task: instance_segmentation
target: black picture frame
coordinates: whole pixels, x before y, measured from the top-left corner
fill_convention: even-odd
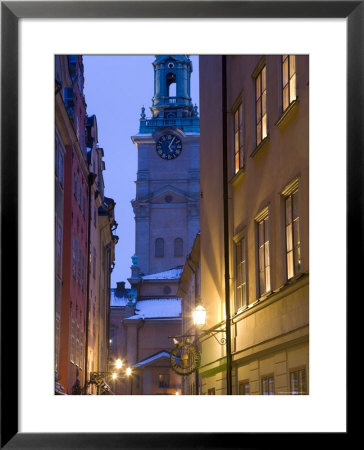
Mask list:
[[[358,258],[363,252],[363,156],[364,92],[363,88],[364,72],[364,1],[172,1],[167,5],[162,1],[100,1],[86,2],[8,1],[1,2],[1,379],[1,448],[12,449],[98,449],[111,448],[128,449],[147,448],[158,449],[171,448],[175,449],[190,448],[200,449],[247,448],[272,448],[271,440],[276,435],[268,433],[183,433],[151,433],[18,433],[18,323],[18,238],[18,20],[27,18],[211,18],[347,18],[347,73],[348,77],[347,94],[347,177],[347,292],[346,307],[350,297],[360,299],[357,280],[363,275],[363,258]],[[287,447],[289,441],[298,438],[289,434],[279,434],[279,447]],[[342,437],[348,438],[350,429],[348,424],[347,432],[334,437],[337,444]],[[300,445],[313,437],[308,433],[300,437]],[[215,414],[225,414],[229,411],[217,410]],[[319,437],[316,432],[314,439],[317,445]],[[324,441],[328,436],[322,435]]]

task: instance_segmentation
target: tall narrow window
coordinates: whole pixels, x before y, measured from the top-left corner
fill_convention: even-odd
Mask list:
[[[291,395],[305,395],[307,394],[305,369],[301,369],[294,371],[290,372],[290,391]]]
[[[250,395],[250,385],[249,381],[243,381],[239,382],[239,395]]]
[[[282,193],[284,199],[285,211],[285,226],[286,248],[286,261],[287,279],[291,278],[301,271],[302,262],[301,261],[300,223],[298,208],[298,179],[295,179]]]
[[[282,58],[282,102],[283,112],[287,109],[290,104],[296,100],[296,72],[295,55],[283,55]]]
[[[155,256],[158,257],[164,257],[164,239],[162,238],[157,238],[155,242]]]
[[[243,142],[243,111],[242,102],[234,112],[234,170],[236,174],[244,165]]]
[[[180,238],[176,238],[174,241],[174,256],[177,257],[182,257],[183,255],[183,240]]]
[[[246,266],[246,239],[244,235],[236,244],[236,249],[235,247],[236,255],[236,296],[235,307],[236,311],[243,307],[247,306],[248,302],[247,299],[247,278],[246,273],[247,269]]]
[[[76,277],[76,273],[77,255],[77,241],[75,235],[73,238],[72,256],[72,274],[75,279]]]
[[[267,97],[266,74],[266,66],[264,66],[257,76],[255,81],[256,87],[256,144],[259,145],[261,141],[267,137]]]
[[[259,294],[262,295],[266,292],[271,290],[270,263],[270,257],[269,224],[269,212],[267,207],[260,215],[257,220],[258,234],[258,258],[259,280]]]
[[[56,230],[56,270],[57,275],[61,276],[62,274],[62,227],[58,224],[57,223]]]
[[[262,395],[274,395],[274,377],[272,376],[266,376],[262,378]]]
[[[159,388],[169,388],[170,386],[170,375],[168,374],[159,374],[158,382]]]

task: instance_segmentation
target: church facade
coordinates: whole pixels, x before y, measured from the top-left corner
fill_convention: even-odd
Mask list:
[[[131,137],[137,151],[138,167],[135,198],[132,202],[135,219],[135,254],[132,259],[131,276],[128,280],[131,286],[124,301],[118,300],[111,304],[111,335],[123,335],[123,346],[114,349],[133,369],[135,382],[132,390],[116,389],[116,393],[151,394],[175,394],[181,392],[181,379],[169,368],[169,351],[174,345],[171,337],[182,334],[182,317],[181,300],[177,295],[178,285],[184,264],[200,227],[199,136],[199,120],[197,106],[193,105],[190,93],[192,63],[187,55],[157,55],[153,63],[154,75],[154,94],[150,110],[152,115],[148,119],[142,107],[138,133]]]

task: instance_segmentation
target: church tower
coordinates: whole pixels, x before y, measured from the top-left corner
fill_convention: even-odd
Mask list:
[[[194,239],[200,228],[199,213],[199,196],[200,192],[199,179],[199,120],[197,106],[193,106],[190,91],[190,83],[193,64],[187,55],[157,55],[153,63],[154,75],[154,94],[150,108],[151,117],[147,119],[144,106],[141,111],[139,133],[131,137],[138,151],[138,168],[136,184],[136,196],[132,203],[135,216],[136,236],[135,252],[139,276],[163,272],[184,265],[186,257],[191,250]],[[130,280],[133,286],[133,278],[137,282],[135,269]]]

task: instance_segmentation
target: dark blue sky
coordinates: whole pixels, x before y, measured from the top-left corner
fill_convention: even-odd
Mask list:
[[[126,281],[130,275],[131,257],[135,251],[135,237],[134,216],[130,201],[135,198],[135,184],[137,169],[137,151],[130,137],[138,133],[141,107],[145,105],[147,117],[150,117],[150,110],[154,89],[154,80],[153,67],[154,55],[138,56],[84,55],[85,95],[88,115],[97,115],[99,146],[104,149],[104,159],[106,168],[104,172],[105,190],[105,195],[114,199],[116,203],[115,216],[118,226],[116,233],[119,237],[119,242],[116,247],[116,264],[111,277],[111,287],[115,287],[117,281]],[[198,56],[190,56],[193,63],[193,71],[191,81],[191,95],[193,103],[199,105]]]

